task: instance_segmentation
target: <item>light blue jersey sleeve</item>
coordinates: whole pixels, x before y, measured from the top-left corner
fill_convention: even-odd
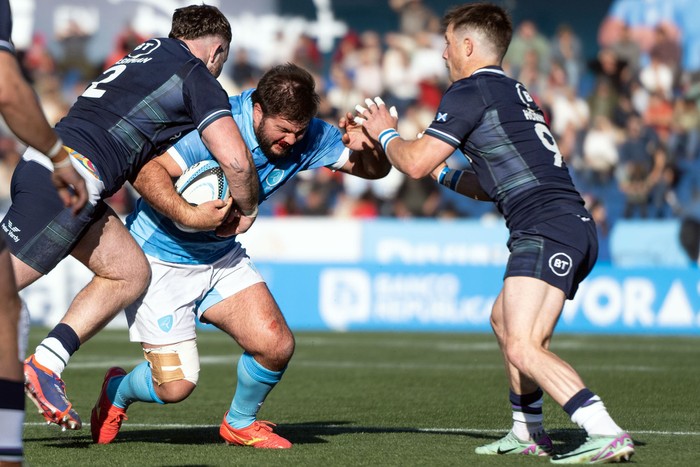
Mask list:
[[[205,145],[197,131],[191,131],[183,137],[174,145],[167,152],[179,166],[183,172],[189,167],[200,161],[214,158],[211,153]]]
[[[254,129],[251,94],[250,90],[230,98],[232,114],[243,138],[253,157],[260,183],[260,202],[264,201],[300,171],[325,167],[335,170],[340,169],[348,160],[350,151],[343,145],[340,131],[332,125],[316,118],[311,121],[303,139],[296,143],[285,157],[269,160],[260,148]],[[221,238],[210,232],[187,233],[181,230],[170,220],[157,212],[141,198],[135,210],[127,219],[127,227],[146,254],[168,262],[184,264],[208,264],[219,258],[232,248],[236,241],[234,237]],[[194,130],[184,136],[167,151],[183,171],[188,167],[202,160],[215,159]]]

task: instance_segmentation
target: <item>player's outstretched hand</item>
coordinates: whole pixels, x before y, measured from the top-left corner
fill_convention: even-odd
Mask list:
[[[62,167],[54,168],[52,176],[52,180],[56,188],[61,199],[66,207],[70,207],[74,215],[76,214],[84,207],[88,200],[88,194],[85,182],[78,172],[70,164]]]
[[[339,128],[344,131],[342,138],[342,143],[352,151],[364,151],[369,149],[373,149],[378,145],[375,141],[371,139],[367,133],[363,128],[362,123],[363,118],[356,117],[350,112],[348,112],[345,117],[341,118],[338,123]]]
[[[398,121],[398,116],[395,108],[388,109],[383,100],[379,97],[375,97],[374,100],[367,98],[365,101],[366,107],[357,104],[355,108],[357,114],[354,120],[356,123],[360,123],[371,138],[377,142],[379,139],[379,134],[383,131],[390,128],[396,129]]]

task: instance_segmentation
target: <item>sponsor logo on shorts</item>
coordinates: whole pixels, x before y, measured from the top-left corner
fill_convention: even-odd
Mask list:
[[[97,180],[101,180],[99,173],[96,168],[93,164],[88,158],[74,150],[72,150],[68,153],[75,158],[81,165],[87,169],[90,174]]]
[[[9,220],[1,225],[2,229],[7,235],[10,238],[16,243],[20,241],[20,238],[18,234],[21,230],[13,224],[11,220]]]
[[[572,260],[566,253],[560,252],[551,256],[549,260],[549,266],[553,273],[558,276],[565,276],[569,274],[572,268]]]

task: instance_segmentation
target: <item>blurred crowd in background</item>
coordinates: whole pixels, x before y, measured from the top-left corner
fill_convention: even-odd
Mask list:
[[[552,37],[544,36],[535,22],[526,19],[514,25],[514,36],[503,65],[507,74],[522,82],[545,113],[572,176],[604,234],[617,219],[663,219],[692,215],[698,208],[700,165],[700,60],[700,21],[700,2],[692,0],[637,1],[615,0],[601,23],[596,44],[583,44],[576,29],[561,23]],[[331,54],[322,54],[311,36],[302,35],[293,45],[281,37],[263,63],[245,49],[236,48],[235,32],[230,56],[220,81],[231,95],[254,86],[266,68],[277,63],[294,62],[315,74],[322,103],[319,117],[336,124],[339,118],[369,97],[381,96],[387,104],[396,106],[400,116],[399,131],[404,138],[413,138],[432,122],[443,91],[450,85],[442,55],[445,44],[440,22],[442,12],[435,12],[419,0],[388,0],[398,19],[398,30],[385,33],[351,30],[337,42]],[[475,218],[498,215],[491,203],[474,202],[440,186],[430,179],[412,180],[395,171],[380,181],[368,181],[323,169],[303,174],[262,207],[261,215],[282,216],[302,215],[321,216],[419,218],[426,217]],[[145,39],[127,26],[98,64],[88,60],[86,50],[91,38],[75,23],[70,23],[59,37],[46,37],[37,31],[30,47],[17,53],[28,78],[36,89],[50,123],[56,123],[93,79]],[[0,137],[0,210],[9,203],[9,179],[23,148],[6,134]],[[128,186],[110,199],[112,206],[122,215],[131,211],[136,195]],[[467,160],[457,153],[448,162],[456,168],[466,168]],[[46,41],[58,41],[62,54],[51,54]],[[659,9],[650,16],[649,8]]]

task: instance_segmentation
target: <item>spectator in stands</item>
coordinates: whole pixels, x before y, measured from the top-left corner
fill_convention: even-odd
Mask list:
[[[700,152],[700,110],[694,99],[687,97],[678,98],[674,103],[674,108],[668,143],[669,147],[669,155],[672,161],[679,159],[684,159],[690,161],[697,159]]]
[[[675,217],[682,213],[681,202],[677,192],[677,187],[679,179],[679,174],[676,166],[667,162],[663,167],[659,178],[656,184],[652,187],[650,195],[650,208],[649,217],[661,219]],[[660,158],[667,159],[662,146],[657,151]]]
[[[650,57],[650,62],[640,70],[639,77],[640,82],[649,93],[660,93],[663,98],[669,99],[673,96],[674,74],[673,69],[663,61],[659,52],[655,50]]]
[[[258,67],[252,63],[247,49],[243,47],[238,47],[234,54],[232,63],[229,69],[228,75],[239,90],[243,90],[252,88],[256,85],[261,73]]]
[[[639,113],[635,109],[631,97],[627,94],[621,94],[618,99],[614,108],[611,120],[614,125],[619,128],[625,128],[628,119],[632,116]]]
[[[682,53],[681,63],[685,81],[687,85],[700,82],[700,23],[698,19],[700,16],[700,3],[696,0],[674,0],[673,2],[675,9],[673,21],[680,31],[680,41]]]
[[[577,94],[573,87],[569,86],[564,88],[561,92],[554,95],[550,102],[550,117],[551,121],[550,126],[553,133],[557,139],[565,133],[568,127],[572,127],[576,134],[583,134],[588,126],[590,115],[590,111],[587,102]]]
[[[625,206],[623,216],[628,219],[637,216],[643,218],[648,217],[648,208],[650,197],[650,192],[661,176],[661,172],[666,162],[664,152],[660,147],[658,138],[652,129],[644,124],[642,119],[638,117],[631,117],[628,122],[624,140],[620,146],[619,153],[619,163],[615,174],[619,188],[625,197]]]
[[[428,177],[422,178],[417,180],[409,177],[404,177],[403,182],[397,193],[394,202],[394,216],[400,218],[427,218],[436,216],[440,201],[439,186],[433,180]]]
[[[411,51],[415,42],[408,36],[395,33],[387,33],[385,37],[386,49],[383,55],[382,64],[382,75],[385,91],[384,99],[389,106],[395,106],[400,116],[404,114],[407,108],[416,102],[420,90],[416,77],[410,72]],[[352,108],[351,106],[344,109]]]
[[[601,23],[598,34],[598,42],[603,47],[609,47],[620,41],[627,30],[633,41],[640,45],[642,53],[642,66],[648,62],[648,54],[654,43],[655,30],[657,26],[662,25],[666,26],[671,38],[678,39],[680,34],[679,29],[674,20],[674,1],[664,0],[613,0],[608,12]]]
[[[519,73],[514,77],[527,88],[530,95],[539,105],[543,104],[542,96],[547,86],[547,77],[549,72],[543,72],[540,66],[541,59],[537,50],[533,49],[525,50],[519,68]]]
[[[416,46],[411,55],[411,59],[410,72],[413,80],[419,83],[420,90],[419,99],[421,104],[436,109],[441,95],[448,82],[447,73],[442,56],[442,48],[444,45],[444,40],[441,36],[428,32],[421,32],[415,36]]]
[[[424,31],[438,32],[440,27],[440,19],[429,7],[424,4],[422,0],[389,0],[389,6],[399,15],[399,31],[404,34],[409,35],[416,35]]]
[[[597,115],[593,121],[593,127],[589,130],[584,138],[583,145],[583,172],[584,179],[589,186],[598,187],[602,187],[606,185],[611,181],[613,172],[619,160],[618,146],[618,136],[614,127],[606,116],[602,115]]]
[[[674,114],[674,109],[672,104],[664,95],[661,91],[650,92],[648,104],[643,115],[644,124],[653,129],[662,144],[667,144],[671,130],[672,122]]]
[[[31,81],[35,81],[43,76],[52,76],[56,74],[57,69],[56,60],[51,54],[47,46],[46,39],[44,35],[40,33],[33,34],[31,44],[21,56],[21,61],[24,69]]]
[[[361,102],[364,97],[360,90],[355,87],[349,72],[341,64],[337,63],[331,65],[330,74],[330,80],[329,89],[327,93],[327,99],[335,114],[334,120],[343,115],[348,109],[352,109],[357,102]]]
[[[593,76],[595,84],[605,81],[616,95],[623,93],[630,78],[630,70],[627,63],[620,59],[612,48],[602,48],[598,53],[595,60],[589,62],[589,68]]]
[[[381,60],[382,53],[380,36],[375,32],[366,32],[361,35],[361,47],[358,52],[359,61],[354,70],[353,84],[363,95],[363,97],[372,97],[382,95],[384,88],[383,86]],[[349,107],[344,110],[353,109]]]
[[[504,66],[510,69],[509,76],[518,76],[524,63],[524,59],[529,51],[536,53],[537,57],[537,67],[541,73],[546,74],[549,68],[551,49],[549,40],[540,32],[535,23],[531,20],[525,20],[520,23],[515,32],[512,40],[504,59]]]
[[[144,42],[147,38],[137,33],[130,24],[127,24],[117,36],[112,50],[103,63],[102,68],[104,70],[110,67],[119,60],[136,48],[140,44]]]
[[[566,73],[569,83],[574,89],[578,89],[579,82],[582,74],[584,61],[582,44],[580,39],[576,34],[571,26],[567,24],[561,24],[557,29],[556,33],[551,42],[551,63],[560,63]]]
[[[360,47],[360,38],[356,31],[350,30],[341,38],[333,53],[332,58],[331,66],[335,65],[339,65],[349,73],[351,74],[353,69],[359,63],[358,54]]]
[[[678,40],[671,37],[672,33],[668,31],[669,26],[665,24],[660,24],[655,29],[654,43],[649,53],[650,57],[654,57],[662,63],[669,67],[673,75],[673,87],[676,87],[680,79],[681,61],[682,52],[680,44]]]
[[[608,46],[602,46],[605,47],[609,47],[615,54],[621,62],[626,64],[632,75],[636,75],[641,67],[641,58],[642,52],[640,44],[633,38],[630,27],[625,24],[623,24],[618,38]]]
[[[308,70],[314,75],[316,75],[320,73],[322,69],[322,55],[315,40],[309,35],[303,32],[299,37],[293,51],[292,62]]]
[[[87,53],[87,46],[92,36],[76,20],[70,19],[63,28],[57,32],[57,39],[61,45],[63,54],[59,62],[60,69],[65,74],[69,75],[73,81],[83,82],[99,73],[96,70],[94,65],[89,61]]]
[[[681,225],[679,235],[679,240],[688,257],[695,266],[700,266],[700,198],[695,198],[693,202],[684,208],[681,217]]]

